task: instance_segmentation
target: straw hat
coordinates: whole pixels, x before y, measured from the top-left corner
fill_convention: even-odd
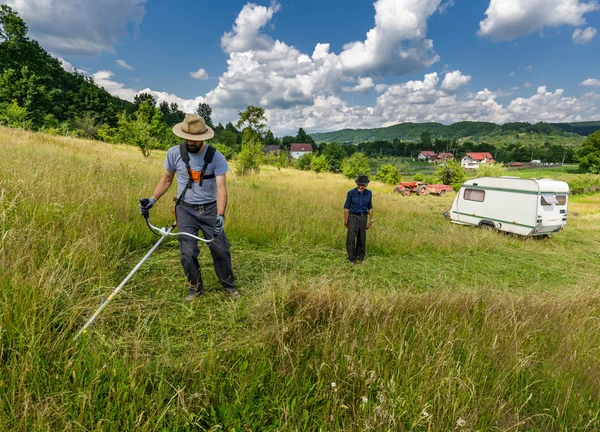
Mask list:
[[[206,125],[204,118],[196,114],[186,114],[184,121],[175,125],[172,129],[173,133],[177,136],[184,139],[196,141],[204,141],[213,138],[214,132],[211,128]]]

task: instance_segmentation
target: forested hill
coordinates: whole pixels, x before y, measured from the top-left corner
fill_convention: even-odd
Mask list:
[[[535,124],[525,123],[509,123],[502,125],[484,122],[461,122],[448,125],[437,123],[404,123],[382,128],[366,129],[345,129],[333,132],[310,134],[317,143],[325,142],[356,143],[383,140],[392,141],[396,139],[411,141],[419,141],[423,133],[429,133],[432,138],[447,139],[458,141],[487,142],[493,144],[506,144],[518,141],[526,141],[532,144],[550,142],[566,145],[578,145],[583,141],[584,137],[600,129],[600,122],[564,123],[539,123]]]

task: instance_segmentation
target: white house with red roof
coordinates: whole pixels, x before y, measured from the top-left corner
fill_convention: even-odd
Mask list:
[[[435,159],[437,155],[436,155],[435,151],[421,151],[417,157],[419,161],[426,161],[430,162],[434,160]]]
[[[478,169],[480,164],[491,163],[496,163],[492,155],[488,152],[468,152],[461,160],[461,166],[466,169]]]
[[[290,149],[290,154],[292,158],[297,159],[301,157],[302,155],[313,152],[312,144],[308,143],[292,143]]]

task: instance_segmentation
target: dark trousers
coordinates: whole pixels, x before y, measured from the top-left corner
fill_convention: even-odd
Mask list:
[[[366,244],[367,218],[367,214],[361,215],[357,215],[349,214],[348,219],[348,227],[346,243],[347,254],[350,261],[363,260],[365,256]]]
[[[213,237],[216,215],[216,203],[211,203],[199,208],[179,204],[176,209],[177,215],[178,230],[198,236],[199,231],[202,231],[203,237],[209,239]],[[235,284],[231,261],[230,245],[224,232],[216,236],[216,240],[208,245],[211,253],[216,274],[221,284],[226,291],[235,291]],[[198,241],[187,236],[179,236],[180,252],[180,260],[191,288],[196,287],[198,292],[203,291],[203,285],[198,257],[199,253]]]

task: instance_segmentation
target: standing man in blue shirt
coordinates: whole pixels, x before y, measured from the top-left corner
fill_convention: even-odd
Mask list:
[[[360,175],[356,181],[357,187],[348,192],[344,208],[344,224],[347,229],[346,247],[349,261],[354,264],[363,260],[365,256],[366,244],[366,230],[370,229],[373,221],[372,204],[372,192],[366,189],[370,179],[365,175]],[[367,215],[369,219],[367,222]]]
[[[224,231],[224,222],[227,199],[226,174],[229,170],[226,159],[220,152],[213,149],[212,161],[205,165],[205,159],[209,146],[204,142],[214,136],[214,131],[205,124],[205,119],[199,116],[187,114],[183,122],[173,126],[173,133],[183,139],[189,156],[189,163],[192,179],[191,188],[186,189],[190,175],[181,154],[181,146],[173,146],[168,151],[164,165],[165,171],[158,182],[150,199],[144,200],[148,204],[140,206],[140,213],[147,213],[160,197],[168,191],[177,173],[178,197],[185,191],[183,198],[176,207],[177,222],[179,231],[197,235],[201,229],[205,238],[216,237],[209,245],[216,274],[224,290],[235,299],[239,298],[232,269],[230,246]],[[188,294],[184,301],[190,302],[200,295],[204,293],[198,257],[200,251],[196,240],[186,236],[179,236],[180,250],[180,260],[188,281]]]

